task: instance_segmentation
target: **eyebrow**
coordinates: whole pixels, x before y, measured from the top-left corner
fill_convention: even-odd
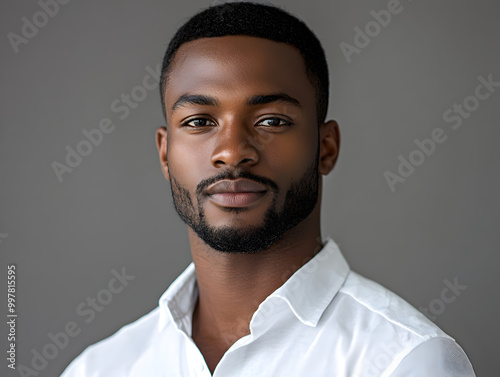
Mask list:
[[[275,102],[282,102],[302,109],[301,103],[295,98],[285,93],[272,93],[274,94],[260,95],[251,96],[247,101],[247,105],[252,106],[267,104]],[[181,107],[191,104],[196,105],[213,106],[217,106],[221,103],[214,97],[203,95],[182,94],[172,106],[172,112]]]

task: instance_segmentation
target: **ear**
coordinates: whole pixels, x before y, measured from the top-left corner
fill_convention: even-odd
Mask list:
[[[340,132],[339,127],[336,121],[331,120],[320,125],[319,134],[320,142],[319,149],[320,147],[319,156],[319,164],[318,169],[320,174],[327,175],[334,167],[338,157],[340,146]]]
[[[169,180],[169,173],[167,159],[167,129],[164,127],[160,127],[156,132],[156,143],[159,155],[160,165],[161,165],[161,169],[166,179]]]

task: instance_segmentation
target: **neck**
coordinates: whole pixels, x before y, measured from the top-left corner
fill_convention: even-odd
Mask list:
[[[189,229],[189,234],[193,260],[196,267],[196,273],[199,292],[199,296],[193,316],[193,339],[209,339],[212,344],[216,342],[226,349],[238,339],[250,333],[249,324],[252,316],[260,304],[268,296],[278,288],[296,271],[316,254],[322,248],[319,219],[319,210],[315,209],[308,218],[284,235],[281,240],[268,249],[254,254],[236,254],[220,252],[212,249],[207,245],[193,232]]]

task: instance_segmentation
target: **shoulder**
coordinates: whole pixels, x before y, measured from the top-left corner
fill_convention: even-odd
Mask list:
[[[453,340],[449,338],[439,337],[435,337],[423,342],[409,352],[400,362],[390,376],[393,377],[418,377],[422,376],[433,377],[451,376],[470,377],[475,377],[475,373],[467,356],[461,347]]]
[[[349,356],[361,361],[357,366],[360,376],[382,375],[387,376],[443,376],[447,375],[474,376],[472,367],[465,353],[452,337],[443,331],[423,314],[399,296],[381,285],[354,272],[350,271],[342,287],[330,305],[329,311],[332,315],[329,320],[335,318],[340,332],[347,341]]]
[[[452,339],[422,313],[402,298],[393,292],[379,284],[356,273],[351,270],[343,286],[339,291],[338,299],[344,301],[344,305],[353,309],[361,316],[365,316],[373,319],[378,318],[380,324],[384,324],[400,331],[409,333],[424,340],[436,336],[442,336]]]
[[[61,377],[94,377],[107,375],[106,371],[113,372],[113,375],[120,375],[121,371],[129,371],[132,364],[142,357],[142,353],[147,352],[152,342],[154,342],[158,332],[159,320],[159,306],[147,314],[135,321],[121,328],[111,336],[96,343],[88,347],[66,368]]]

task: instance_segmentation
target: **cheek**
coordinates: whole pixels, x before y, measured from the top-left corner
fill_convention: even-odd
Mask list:
[[[168,158],[169,173],[173,177],[187,189],[192,193],[196,189],[196,185],[204,178],[204,172],[206,176],[207,167],[210,163],[210,156],[204,143],[185,142],[180,138],[172,137],[169,141],[167,156]]]
[[[266,157],[272,170],[277,174],[276,178],[280,179],[281,176],[284,184],[295,181],[303,175],[314,161],[316,156],[317,142],[311,134],[297,133],[278,138],[269,144],[268,153],[266,153]]]

